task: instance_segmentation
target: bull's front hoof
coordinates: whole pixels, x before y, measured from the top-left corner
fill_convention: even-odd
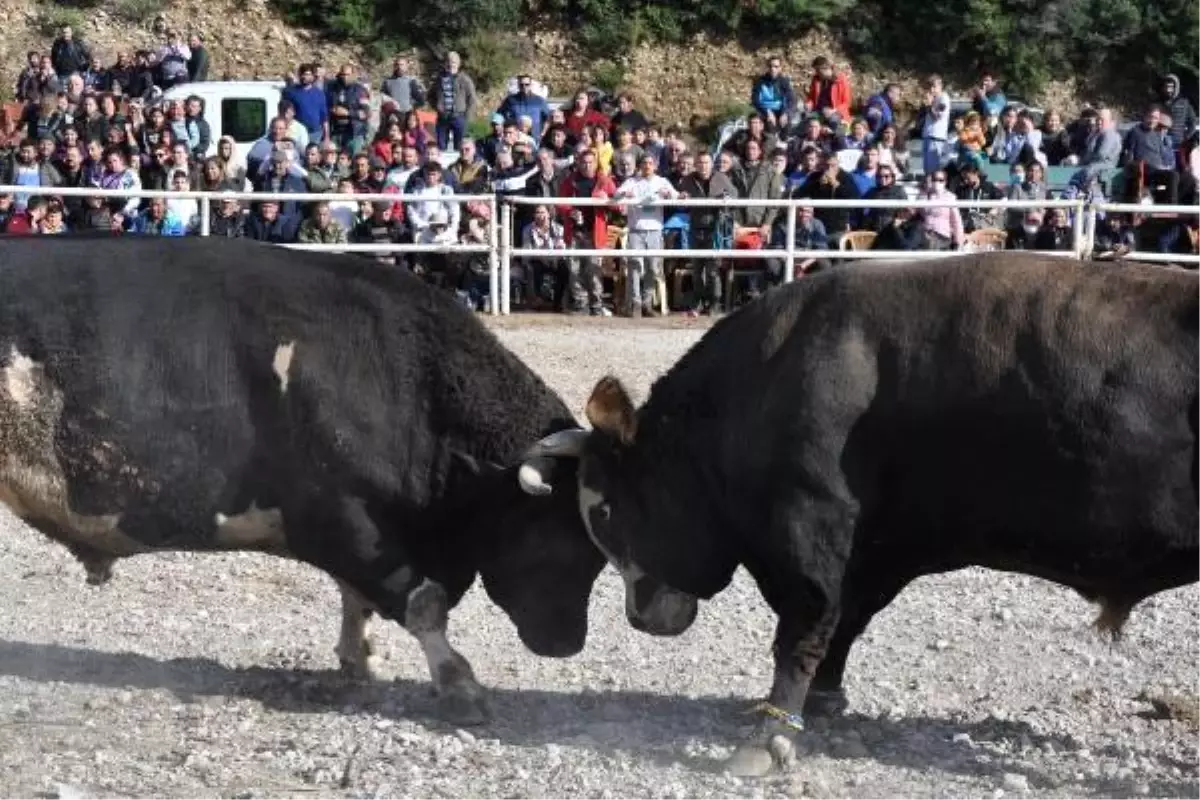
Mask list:
[[[835,717],[843,715],[850,705],[843,689],[825,690],[810,690],[806,697],[803,712],[804,716],[827,717]]]
[[[781,732],[776,724],[769,722],[758,728],[748,741],[739,746],[726,764],[726,770],[732,775],[738,777],[762,777],[772,773],[775,769],[786,770],[794,764],[796,759],[796,747],[792,732]]]
[[[446,722],[461,727],[485,725],[493,718],[481,687],[458,685],[445,690],[439,695],[437,711],[439,717]]]

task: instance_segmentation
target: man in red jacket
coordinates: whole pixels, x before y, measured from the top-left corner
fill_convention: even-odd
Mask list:
[[[805,101],[806,109],[820,116],[825,124],[836,131],[850,123],[851,90],[847,77],[842,73],[835,73],[832,62],[826,56],[820,56],[813,61],[814,72]]]
[[[557,211],[564,224],[564,238],[570,248],[598,249],[606,247],[608,239],[608,207],[592,205],[576,207],[562,204]],[[559,191],[559,197],[588,197],[608,200],[616,193],[616,187],[611,178],[598,172],[598,157],[594,150],[589,149],[580,154],[575,168],[563,179]],[[571,312],[582,312],[585,303],[591,316],[604,316],[599,257],[570,258],[572,307]]]

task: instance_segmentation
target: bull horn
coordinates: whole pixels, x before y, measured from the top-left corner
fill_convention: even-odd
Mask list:
[[[582,428],[574,428],[560,431],[545,437],[532,446],[526,454],[525,458],[529,459],[542,456],[578,458],[581,454],[583,446],[590,432]]]
[[[551,494],[554,489],[548,480],[556,464],[553,458],[546,456],[534,456],[525,460],[521,465],[518,472],[518,476],[521,488],[528,494],[536,496],[543,496]]]

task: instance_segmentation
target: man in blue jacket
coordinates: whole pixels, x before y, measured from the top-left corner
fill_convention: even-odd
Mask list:
[[[786,129],[792,119],[796,105],[795,93],[790,79],[782,73],[782,63],[780,57],[770,57],[767,63],[767,72],[759,76],[752,85],[750,103],[763,117],[770,131]]]
[[[1139,202],[1142,187],[1151,188],[1165,183],[1166,193],[1155,198],[1159,202],[1170,205],[1178,201],[1178,174],[1175,170],[1175,154],[1167,133],[1163,128],[1161,110],[1158,105],[1151,105],[1146,110],[1142,122],[1130,129],[1124,138],[1122,159],[1125,163],[1125,185],[1127,189],[1127,202]]]
[[[282,97],[292,102],[295,112],[295,117],[305,128],[311,142],[323,142],[329,140],[329,121],[327,97],[323,87],[316,84],[315,69],[311,63],[300,64],[298,77],[300,82],[288,85],[282,92]]]
[[[545,99],[532,91],[532,77],[526,74],[518,75],[518,91],[507,96],[498,108],[497,113],[503,115],[506,121],[518,123],[522,116],[528,116],[532,122],[531,132],[536,142],[540,143],[545,132],[545,128],[550,116],[550,110]]]

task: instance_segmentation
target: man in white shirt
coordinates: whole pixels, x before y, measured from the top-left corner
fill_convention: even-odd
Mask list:
[[[949,126],[951,105],[949,96],[944,90],[941,77],[935,74],[926,79],[925,112],[922,133],[922,150],[924,175],[931,175],[943,165],[948,148]]]
[[[638,174],[629,178],[617,189],[614,200],[634,200],[641,205],[627,205],[628,229],[627,250],[659,250],[663,248],[663,207],[659,201],[678,198],[678,193],[668,180],[656,174],[657,157],[646,153],[640,160]],[[631,257],[626,259],[626,307],[631,317],[656,316],[652,301],[653,291],[662,275],[662,259],[658,257]]]

